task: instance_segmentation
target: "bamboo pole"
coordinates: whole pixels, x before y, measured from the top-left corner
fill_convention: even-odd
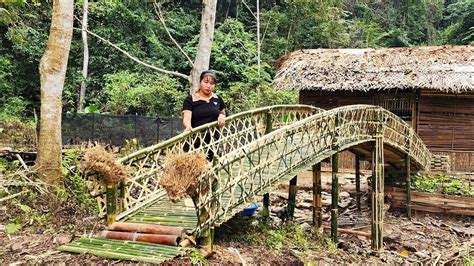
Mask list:
[[[372,191],[371,195],[372,205],[372,224],[371,228],[372,236],[372,248],[377,252],[383,250],[383,213],[384,191],[384,161],[383,138],[383,133],[382,114],[378,112],[377,117],[378,122],[377,125],[377,129],[375,137],[375,146],[373,152],[372,166],[374,175],[372,177]]]
[[[125,231],[132,232],[149,233],[153,234],[172,235],[176,235],[180,236],[184,234],[186,230],[182,227],[167,226],[155,224],[144,224],[136,223],[120,222],[116,222],[112,224],[106,228],[111,231]]]
[[[125,240],[138,241],[168,245],[173,246],[177,246],[180,241],[180,236],[176,235],[152,234],[135,233],[131,232],[107,231],[107,230],[102,232],[101,237],[110,239]]]
[[[115,222],[116,216],[116,197],[117,191],[115,186],[111,185],[106,185],[106,223],[109,225]]]
[[[312,169],[313,179],[313,220],[313,227],[316,229],[321,227],[322,225],[322,207],[321,194],[322,190],[321,179],[321,163],[316,163],[318,164],[313,165]]]
[[[338,214],[338,163],[339,155],[340,154],[336,153],[332,156],[332,185],[331,206],[331,238],[334,243],[337,243],[338,237],[337,238]]]
[[[406,177],[405,175],[406,181],[406,188],[407,192],[406,199],[407,204],[406,206],[407,216],[410,220],[412,216],[411,205],[411,189],[410,164],[410,157],[407,153],[405,156],[405,161]]]
[[[356,206],[358,211],[361,211],[361,202],[360,198],[361,194],[360,187],[360,155],[356,154],[355,157],[355,172],[356,190]]]
[[[293,219],[294,216],[294,212],[296,204],[296,200],[297,186],[296,188],[297,180],[297,176],[295,176],[290,180],[289,184],[289,188],[288,205],[288,217],[289,219]]]
[[[121,213],[125,211],[126,190],[125,181],[123,180],[122,179],[119,183],[118,190],[119,188],[119,202],[118,213]]]

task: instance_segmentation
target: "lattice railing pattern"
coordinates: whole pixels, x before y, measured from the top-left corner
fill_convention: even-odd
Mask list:
[[[257,140],[271,130],[266,126],[271,124],[273,129],[288,125],[324,110],[305,105],[277,105],[240,113],[227,117],[225,127],[218,127],[216,122],[197,127],[190,132],[185,132],[177,136],[153,146],[138,151],[120,159],[117,161],[125,165],[130,177],[126,184],[126,189],[124,207],[125,212],[116,217],[119,219],[146,203],[164,193],[159,185],[159,180],[166,155],[183,153],[187,151],[200,151],[206,153],[213,151],[218,159],[223,154],[231,152]],[[95,182],[90,182],[92,190],[96,191],[101,214],[105,214],[105,203],[104,196],[105,188]]]
[[[363,142],[374,141],[377,136],[383,138],[383,142],[392,146],[403,153],[408,153],[419,167],[428,170],[431,154],[410,126],[395,115],[379,107],[363,105],[353,105],[334,109],[317,114],[281,128],[251,142],[220,157],[216,165],[202,179],[200,189],[204,193],[199,193],[198,216],[208,213],[208,219],[199,225],[196,230],[198,234],[204,229],[224,222],[245,206],[249,201],[253,201],[257,195],[261,196],[275,186],[294,176],[298,172],[337,152]],[[377,127],[382,128],[377,132]]]

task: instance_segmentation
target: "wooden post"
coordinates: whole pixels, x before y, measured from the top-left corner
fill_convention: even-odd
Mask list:
[[[322,225],[322,207],[321,194],[322,190],[321,179],[321,163],[318,163],[312,166],[313,184],[313,218],[312,216],[313,225],[314,229],[319,229]]]
[[[269,220],[269,213],[270,215],[269,206],[270,201],[269,194],[270,193],[265,193],[263,196],[263,211],[262,215],[263,219],[265,222]]]
[[[373,169],[371,198],[372,204],[372,214],[371,212],[372,220],[372,225],[371,229],[372,233],[372,248],[376,251],[381,251],[383,248],[383,214],[384,192],[384,159],[383,136],[383,126],[382,113],[378,113],[377,116],[378,123],[377,127],[377,131],[375,137],[375,146],[373,152],[372,165]]]
[[[405,158],[406,180],[406,187],[407,193],[406,197],[407,205],[406,209],[407,211],[407,217],[411,219],[412,214],[411,209],[411,188],[410,165],[411,164],[410,160],[411,160],[409,155],[407,154],[406,153]]]
[[[356,206],[358,211],[361,211],[361,203],[360,198],[361,194],[360,187],[360,155],[356,154],[355,157],[355,172],[356,190]]]
[[[288,207],[288,217],[289,219],[293,219],[296,202],[296,198],[297,186],[296,188],[297,180],[297,176],[296,176],[292,178],[289,183],[289,188]]]
[[[116,216],[116,198],[117,190],[115,186],[111,185],[106,185],[106,221],[107,225],[109,225],[115,222]]]
[[[332,201],[331,208],[331,238],[334,243],[337,243],[337,230],[338,208],[338,161],[339,157],[337,152],[332,157],[332,193],[331,197]]]

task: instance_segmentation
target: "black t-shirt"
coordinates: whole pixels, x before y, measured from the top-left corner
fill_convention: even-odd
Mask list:
[[[223,100],[219,95],[213,94],[213,96],[207,101],[200,99],[193,101],[192,95],[188,95],[188,97],[184,100],[183,105],[183,111],[188,110],[192,112],[191,121],[191,126],[194,128],[204,124],[212,122],[217,121],[220,111],[225,110],[226,106]]]

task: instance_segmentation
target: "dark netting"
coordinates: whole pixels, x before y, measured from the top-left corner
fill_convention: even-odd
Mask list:
[[[64,145],[71,145],[78,144],[89,141],[98,141],[102,143],[108,143],[117,146],[121,146],[125,144],[126,140],[137,139],[139,143],[145,146],[153,145],[162,140],[170,138],[181,133],[184,129],[182,125],[181,118],[174,117],[168,118],[160,118],[137,116],[126,116],[98,114],[91,113],[87,114],[68,113],[63,115],[62,120],[62,139]]]

